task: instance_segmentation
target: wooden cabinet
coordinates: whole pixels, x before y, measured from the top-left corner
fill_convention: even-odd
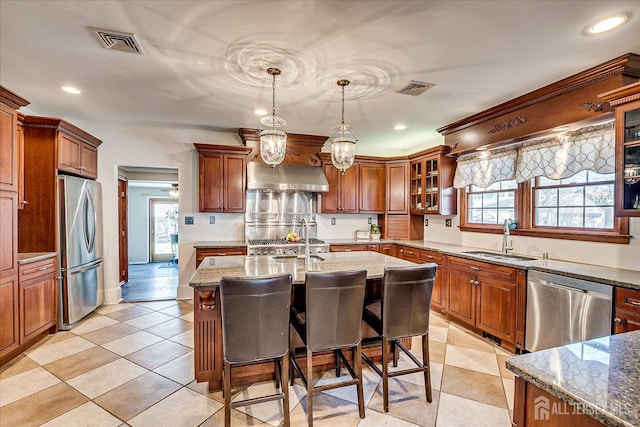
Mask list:
[[[447,315],[485,332],[502,341],[502,346],[511,351],[515,351],[516,345],[516,319],[519,314],[517,306],[519,281],[518,269],[454,257],[447,257],[446,279],[447,287]]]
[[[198,151],[199,163],[199,212],[214,212],[241,213],[245,212],[246,170],[247,157],[252,148],[242,147],[199,144],[193,144]]]
[[[18,269],[18,194],[21,178],[19,174],[20,149],[18,144],[17,109],[24,106],[29,105],[27,101],[0,85],[0,365],[15,353],[19,351],[19,318]]]
[[[24,115],[18,112],[18,119],[16,131],[16,138],[18,162],[17,169],[18,176],[17,181],[18,209],[21,210],[28,203],[25,199],[24,172]]]
[[[58,301],[56,274],[57,275],[56,257],[53,257],[19,266],[19,281],[20,341],[21,345],[27,343],[31,338],[36,337],[40,334],[57,325]]]
[[[379,244],[378,247],[378,252],[385,255],[390,256],[395,256],[395,245],[393,244]]]
[[[419,250],[415,248],[401,245],[396,245],[395,256],[402,259],[416,263],[422,263],[419,258]]]
[[[247,255],[247,247],[226,247],[224,248],[196,248],[196,268],[200,265],[204,258],[212,256],[222,256]]]
[[[88,178],[94,180],[97,176],[97,147],[90,143],[85,142],[78,138],[63,133],[59,133],[58,150],[58,170]]]
[[[342,252],[363,251],[369,251],[378,252],[378,244],[362,244],[337,245],[330,245],[330,252]]]
[[[420,261],[430,263],[436,263],[438,267],[432,293],[431,305],[431,309],[441,313],[446,313],[445,294],[443,291],[442,280],[444,273],[443,269],[445,268],[444,259],[442,254],[433,250],[421,249],[419,252],[419,257]]]
[[[636,330],[640,330],[640,291],[622,288],[616,288],[615,293],[614,334],[633,331]]]
[[[410,210],[412,214],[428,214],[455,215],[457,211],[457,193],[453,185],[453,178],[455,170],[455,160],[444,155],[450,150],[448,146],[440,146],[413,155],[410,164],[410,181],[409,185],[410,199]]]
[[[598,96],[608,101],[611,106],[615,107],[616,125],[616,177],[615,212],[616,216],[631,217],[640,217],[640,81],[608,92]]]
[[[359,212],[364,213],[385,214],[386,198],[385,194],[386,188],[386,167],[384,162],[359,161],[359,171],[360,175],[359,180],[360,189],[359,190]]]
[[[387,199],[386,213],[390,215],[409,214],[408,191],[408,179],[409,163],[405,160],[400,161],[391,161],[387,163],[386,168],[387,183],[386,190],[386,201]]]
[[[360,178],[359,171],[359,163],[356,162],[342,174],[330,161],[327,163],[323,157],[322,167],[329,185],[329,192],[321,194],[321,213],[359,213],[359,182]]]

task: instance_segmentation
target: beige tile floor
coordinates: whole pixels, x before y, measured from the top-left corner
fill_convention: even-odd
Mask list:
[[[206,383],[195,383],[193,371],[193,304],[189,301],[158,301],[103,306],[72,330],[51,335],[0,369],[0,426],[153,426],[221,426],[225,420],[221,392],[208,392]],[[509,426],[513,408],[514,377],[503,365],[510,353],[432,313],[430,336],[433,401],[430,405],[425,401],[423,377],[417,374],[392,379],[390,383],[390,413],[382,412],[381,379],[365,365],[364,376],[365,382],[366,418],[361,420],[358,416],[355,386],[318,393],[314,400],[315,426]],[[233,409],[232,426],[278,426],[282,421],[282,408],[279,401]],[[290,393],[292,426],[306,426],[307,401],[305,388],[297,380]],[[270,392],[274,384],[262,383],[236,390],[233,398],[240,399]],[[318,382],[336,381],[332,372],[316,375]],[[419,340],[414,340],[413,350],[419,358],[421,353]],[[401,357],[400,368],[411,362]]]

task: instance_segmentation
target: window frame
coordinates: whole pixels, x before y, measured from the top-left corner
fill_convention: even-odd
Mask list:
[[[614,225],[612,230],[605,230],[589,228],[543,227],[534,225],[534,186],[529,182],[519,183],[515,191],[514,210],[518,224],[516,229],[510,231],[511,235],[557,239],[623,244],[628,244],[630,239],[629,232],[629,221],[627,217],[614,216]],[[468,201],[469,192],[466,187],[460,189],[460,231],[499,234],[503,232],[503,224],[492,224],[470,223],[468,219],[469,210]],[[614,183],[614,194],[616,189]]]

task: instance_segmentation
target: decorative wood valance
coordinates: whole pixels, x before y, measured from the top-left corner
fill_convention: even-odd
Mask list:
[[[321,151],[323,146],[328,138],[327,136],[322,136],[287,133],[287,141],[286,154],[283,163],[316,166],[320,166],[321,162],[316,153]],[[259,138],[260,130],[256,129],[239,128],[239,134],[244,145],[251,148],[248,160],[252,161],[263,162],[260,153],[260,143]]]
[[[492,148],[525,139],[544,136],[553,128],[558,126],[593,121],[601,121],[605,115],[612,115],[612,108],[597,95],[638,81],[640,77],[640,55],[629,53],[501,104],[438,129],[445,138],[445,144],[451,147],[451,155],[467,153],[481,146]]]

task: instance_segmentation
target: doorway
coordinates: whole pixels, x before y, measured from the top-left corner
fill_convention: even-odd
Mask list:
[[[177,169],[130,167],[120,167],[118,171],[123,179],[119,180],[119,194],[124,196],[119,198],[120,223],[125,225],[119,228],[121,284],[122,301],[127,302],[136,302],[175,299],[179,282],[178,275],[178,205],[179,194],[177,185],[178,179]]]

